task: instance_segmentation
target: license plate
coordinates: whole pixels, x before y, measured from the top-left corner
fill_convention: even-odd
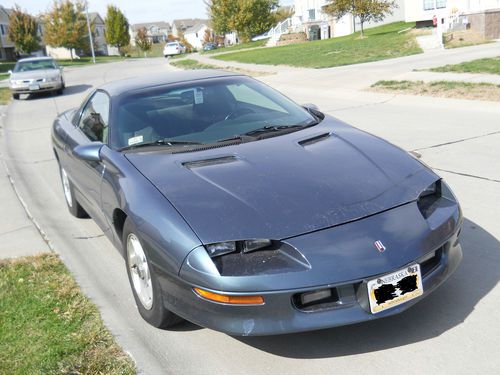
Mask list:
[[[375,279],[371,280],[367,282],[369,300],[371,312],[375,314],[413,299],[423,294],[422,278],[419,264],[414,264],[390,274],[385,275]]]
[[[40,89],[40,86],[37,84],[33,84],[29,85],[29,90],[31,91],[35,91]]]

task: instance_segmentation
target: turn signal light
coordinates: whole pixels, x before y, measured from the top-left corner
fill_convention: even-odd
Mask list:
[[[225,295],[212,292],[197,288],[192,289],[200,296],[208,300],[221,303],[237,305],[260,305],[264,304],[264,300],[262,296],[254,295],[241,295],[237,296],[233,295]]]

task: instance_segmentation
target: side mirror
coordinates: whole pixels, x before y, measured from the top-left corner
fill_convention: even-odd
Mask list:
[[[75,147],[72,152],[74,156],[81,160],[97,162],[101,162],[100,150],[105,145],[101,142],[93,142],[88,144]]]
[[[320,111],[318,106],[314,104],[310,103],[305,103],[307,104],[302,104],[302,107],[309,111],[310,110],[316,111]]]

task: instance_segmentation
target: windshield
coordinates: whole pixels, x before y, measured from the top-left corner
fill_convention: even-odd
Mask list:
[[[169,43],[168,42],[167,47],[175,47],[179,45],[178,43]]]
[[[267,86],[247,77],[230,77],[191,82],[166,88],[153,88],[125,97],[115,107],[116,126],[112,126],[111,141],[112,147],[120,149],[142,144],[170,140],[169,146],[186,147],[190,144],[213,144],[248,134],[259,134],[268,130],[279,136],[279,131],[291,127],[311,126],[318,120],[304,109]]]
[[[36,70],[54,69],[58,69],[58,67],[55,61],[53,60],[47,59],[43,59],[45,60],[40,60],[22,61],[18,62],[15,67],[14,70],[15,73],[20,72],[24,72]]]

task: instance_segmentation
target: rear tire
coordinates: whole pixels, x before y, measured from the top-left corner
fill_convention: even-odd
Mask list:
[[[20,96],[20,94],[14,94],[16,93],[12,94],[13,99],[15,100],[19,100]]]
[[[69,179],[66,171],[60,165],[60,173],[65,199],[69,212],[74,216],[78,218],[87,218],[88,214],[86,212],[81,206],[75,197],[74,187]]]
[[[182,321],[182,319],[164,307],[162,291],[156,275],[149,262],[140,239],[131,220],[127,218],[124,225],[122,243],[125,256],[128,277],[137,307],[142,318],[151,325],[158,328],[167,328],[175,325]]]

